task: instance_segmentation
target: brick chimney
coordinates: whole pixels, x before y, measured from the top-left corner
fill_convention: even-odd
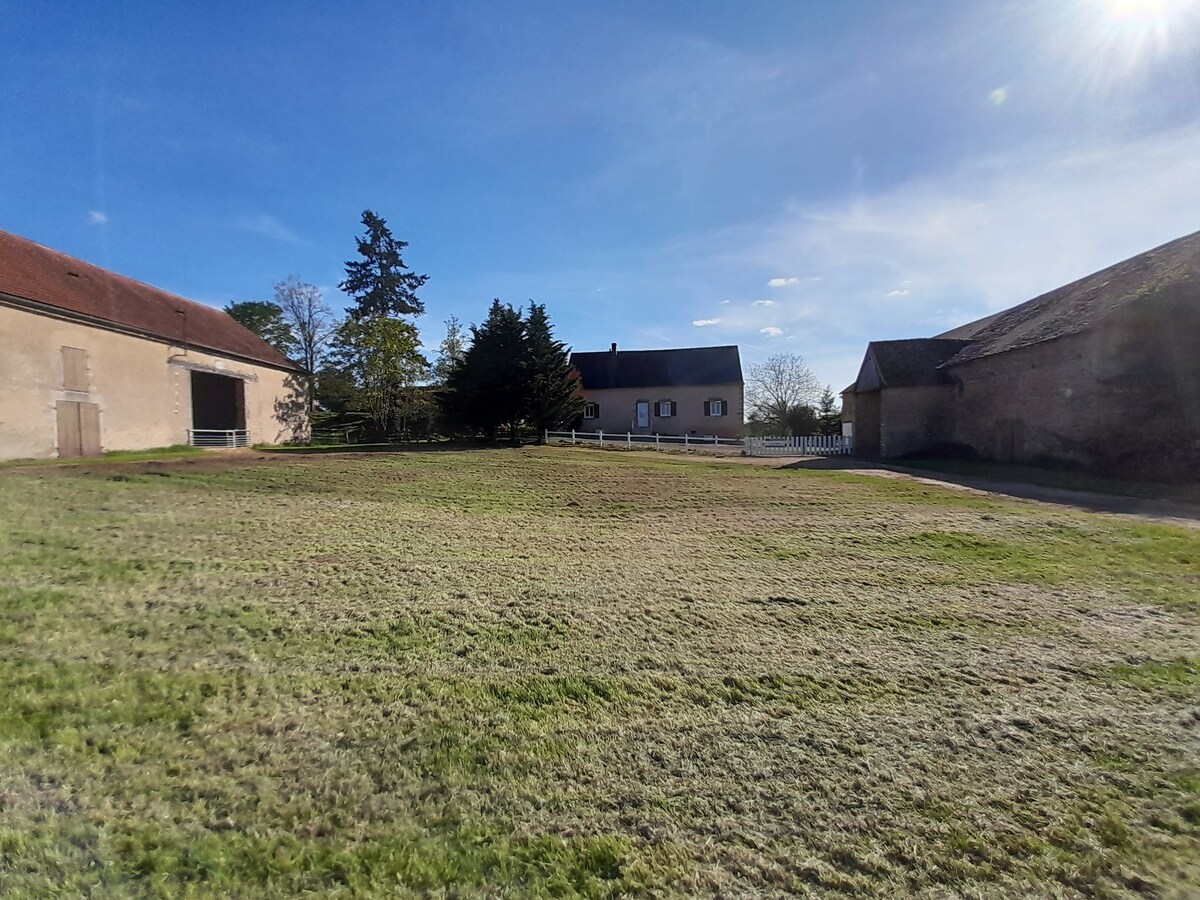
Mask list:
[[[618,346],[616,342],[611,342],[610,352],[613,354],[617,354]]]

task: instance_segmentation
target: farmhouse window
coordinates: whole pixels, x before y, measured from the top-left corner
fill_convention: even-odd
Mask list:
[[[663,418],[676,416],[676,406],[675,401],[667,400],[662,400],[658,402],[658,416]]]
[[[583,415],[583,419],[599,419],[600,409],[599,404],[594,402],[589,402],[585,404]]]
[[[716,399],[705,401],[705,416],[718,417],[724,416],[728,414],[727,401]]]

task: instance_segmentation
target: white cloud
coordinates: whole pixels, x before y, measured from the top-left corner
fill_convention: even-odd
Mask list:
[[[937,177],[909,181],[885,192],[853,198],[836,207],[791,209],[778,223],[757,223],[731,261],[771,268],[788,259],[821,268],[840,302],[827,306],[826,318],[850,317],[869,324],[875,335],[885,338],[889,321],[871,319],[870,297],[883,298],[898,284],[910,283],[928,307],[907,309],[905,315],[916,318],[943,308],[948,316],[975,316],[1010,306],[1196,229],[1200,204],[1200,125],[1192,125],[1137,139],[1097,144],[1087,148],[1037,146],[1020,153],[974,160]],[[894,330],[925,332],[931,323],[910,318]]]
[[[88,223],[94,225],[105,225],[109,221],[108,216],[105,212],[97,210],[92,210],[88,212]]]
[[[706,327],[716,325],[720,323],[720,318],[708,318],[706,319],[697,319],[692,321],[692,325],[696,327]]]
[[[778,277],[770,279],[767,283],[767,286],[771,288],[779,288],[793,285],[799,283],[800,279],[797,277]]]
[[[769,326],[760,329],[760,333],[769,337],[778,337],[784,334],[784,329],[774,326]]]
[[[1136,138],[1073,144],[1037,144],[1008,154],[970,160],[932,177],[910,180],[883,191],[861,193],[822,205],[793,205],[780,216],[710,235],[707,243],[696,241],[687,264],[703,259],[728,270],[756,268],[768,271],[800,266],[823,274],[819,297],[804,306],[784,304],[731,317],[721,326],[731,333],[783,326],[824,379],[850,381],[867,340],[929,336],[1023,301],[1200,228],[1200,127],[1199,123]]]
[[[753,301],[752,306],[759,307],[770,307],[776,305],[774,300],[761,300]]]
[[[239,219],[235,222],[235,227],[274,240],[285,243],[303,243],[302,239],[295,233],[269,214],[260,214],[255,216],[246,216]]]
[[[901,297],[906,296],[911,292],[907,289],[895,289],[890,291],[885,295],[888,297]]]
[[[731,303],[732,301],[728,299],[725,299],[720,301],[720,305],[727,305]]]
[[[990,92],[988,99],[991,104],[998,107],[1004,104],[1008,98],[1008,86],[1001,86]]]

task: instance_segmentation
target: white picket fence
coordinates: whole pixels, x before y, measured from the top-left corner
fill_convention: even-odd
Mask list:
[[[617,433],[599,431],[591,432],[573,431],[545,431],[544,436],[547,443],[554,441],[593,444],[600,446],[610,446],[693,447],[743,447],[742,438],[728,438],[713,436],[684,435],[680,436],[649,434]]]
[[[675,436],[649,434],[573,431],[545,431],[544,436],[546,443],[558,441],[576,444],[592,444],[600,446],[700,447],[740,447],[747,456],[787,456],[848,455],[853,451],[852,438],[845,436],[826,436],[816,435],[791,437],[733,438],[689,435]]]
[[[747,437],[744,442],[747,456],[779,456],[848,455],[853,452],[853,443],[850,437],[839,435],[810,435],[806,436],[772,437]]]

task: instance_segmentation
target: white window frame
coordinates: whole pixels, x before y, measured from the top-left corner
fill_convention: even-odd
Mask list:
[[[721,417],[725,416],[725,401],[721,399],[711,399],[705,402],[708,404],[708,415],[711,417]]]
[[[583,418],[586,420],[594,420],[599,418],[599,404],[595,402],[589,401],[585,403],[583,414]]]
[[[673,401],[667,400],[661,400],[656,403],[657,411],[657,416],[660,418],[668,418],[672,417],[671,406],[672,408]]]

